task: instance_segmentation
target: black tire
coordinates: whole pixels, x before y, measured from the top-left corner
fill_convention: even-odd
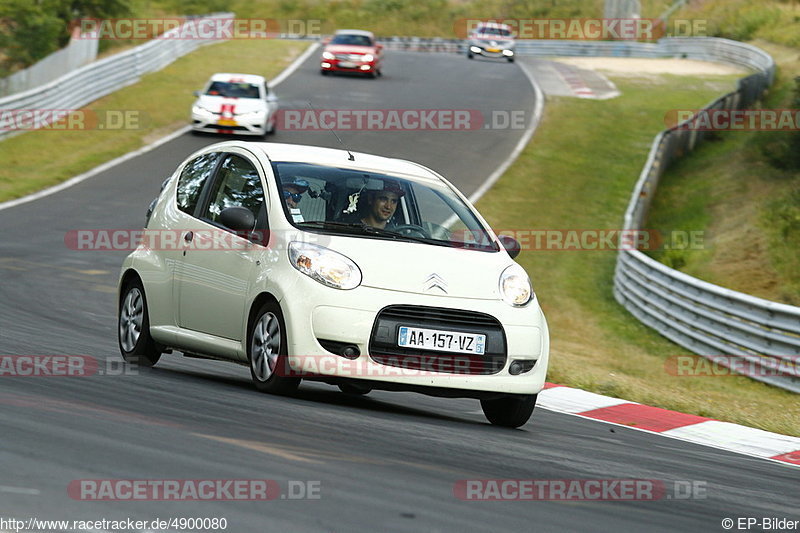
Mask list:
[[[514,62],[514,58],[513,57],[509,57],[507,58],[508,62],[512,63]]]
[[[342,383],[337,386],[341,392],[350,395],[357,395],[362,396],[367,394],[373,390],[369,387],[365,387],[350,383]]]
[[[149,329],[149,317],[146,297],[141,281],[137,278],[126,283],[121,294],[118,310],[118,343],[122,357],[126,362],[144,367],[152,367],[158,362],[164,349],[152,339]]]
[[[494,399],[481,399],[481,406],[486,417],[491,424],[511,428],[517,428],[525,424],[530,418],[533,412],[537,399],[537,395],[508,395]]]
[[[474,59],[474,57],[473,53],[469,52],[467,54],[468,59]]]
[[[330,73],[330,71],[324,70],[324,69],[320,71],[323,76],[328,76]]]
[[[273,302],[269,302],[261,306],[250,325],[248,333],[248,358],[250,362],[251,377],[255,386],[259,391],[275,394],[290,394],[296,390],[300,382],[300,378],[287,377],[289,368],[286,363],[287,351],[287,337],[285,323],[279,306]]]

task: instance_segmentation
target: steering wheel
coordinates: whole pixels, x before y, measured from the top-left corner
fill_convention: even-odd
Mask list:
[[[393,231],[402,235],[413,236],[417,236],[425,239],[430,238],[426,231],[422,226],[411,224],[399,224],[390,229]]]

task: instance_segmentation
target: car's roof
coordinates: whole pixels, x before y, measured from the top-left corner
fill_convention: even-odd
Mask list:
[[[342,34],[357,35],[361,35],[369,37],[375,37],[373,33],[369,31],[350,29],[344,29],[340,30],[337,30],[335,34],[338,35]]]
[[[234,73],[217,73],[211,76],[211,81],[218,81],[240,83],[252,83],[257,84],[262,83],[266,80],[263,76],[250,74]]]
[[[303,145],[280,143],[261,143],[245,141],[230,141],[252,151],[261,150],[272,162],[298,162],[347,168],[362,169],[372,171],[394,173],[430,179],[440,181],[434,173],[422,166],[409,161],[363,153],[352,152],[354,161],[349,160],[349,152],[345,150]]]

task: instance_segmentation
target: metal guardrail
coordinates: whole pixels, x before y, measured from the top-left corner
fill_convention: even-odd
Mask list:
[[[633,249],[619,251],[614,280],[614,292],[616,300],[642,322],[678,344],[717,363],[735,370],[750,369],[744,373],[754,379],[795,392],[800,392],[800,308],[769,301],[707,283],[672,269]],[[737,90],[723,96],[708,105],[705,109],[741,109],[751,106],[772,83],[775,71],[774,63],[769,55],[758,49],[738,42],[721,39],[666,39],[658,44],[673,56],[722,61],[752,68],[758,72],[740,80]],[[624,220],[624,230],[641,229],[660,178],[670,163],[691,151],[706,136],[704,132],[682,127],[689,120],[656,136],[648,158],[633,192]]]
[[[24,92],[0,98],[0,111],[11,114],[20,110],[66,110],[77,109],[97,99],[138,81],[142,75],[158,70],[184,55],[203,45],[218,41],[218,39],[186,39],[170,38],[170,35],[181,35],[182,27],[170,31],[161,36],[135,48],[92,63],[71,72],[49,83]],[[0,140],[24,132],[19,130],[9,129],[0,129]],[[232,13],[207,15],[216,19],[233,18]],[[197,24],[196,19],[188,23]]]

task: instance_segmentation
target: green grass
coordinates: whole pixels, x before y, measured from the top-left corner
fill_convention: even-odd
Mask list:
[[[549,380],[634,401],[794,435],[800,435],[800,409],[795,395],[742,377],[675,377],[665,368],[671,357],[688,353],[635,320],[612,297],[612,281],[616,255],[614,251],[525,250],[517,259],[530,273],[550,325],[552,350]],[[650,75],[647,79],[627,78],[614,79],[623,96],[606,102],[549,97],[542,123],[529,146],[490,192],[477,205],[495,229],[619,229],[623,214],[654,137],[664,126],[664,114],[671,109],[697,108],[733,88],[733,77],[718,77],[715,82],[686,77]]]
[[[652,206],[647,226],[664,231],[674,229],[703,231],[705,236],[703,249],[651,253],[654,258],[695,277],[752,295],[793,305],[800,305],[800,186],[798,169],[784,168],[785,159],[791,157],[784,143],[794,132],[721,132],[713,141],[701,144],[691,156],[681,160],[665,172]],[[800,72],[799,51],[760,43],[776,57],[781,70],[762,107],[770,109],[793,107],[795,78]]]
[[[135,129],[63,131],[32,131],[3,141],[0,153],[0,201],[16,198],[61,182],[118,156],[125,154],[189,123],[189,113],[193,99],[192,90],[201,88],[211,74],[231,70],[231,65],[236,65],[235,70],[272,77],[276,75],[307,47],[308,43],[271,40],[233,40],[224,43],[212,45],[179,59],[161,71],[144,76],[140,82],[94,102],[85,108],[91,110],[132,110],[138,113],[144,127]]]
[[[708,30],[707,35],[745,41],[756,39],[763,39],[773,43],[796,47],[800,47],[800,3],[795,0],[705,0],[701,2],[689,2],[685,8],[679,10],[672,17],[679,19],[689,19],[707,21]]]

